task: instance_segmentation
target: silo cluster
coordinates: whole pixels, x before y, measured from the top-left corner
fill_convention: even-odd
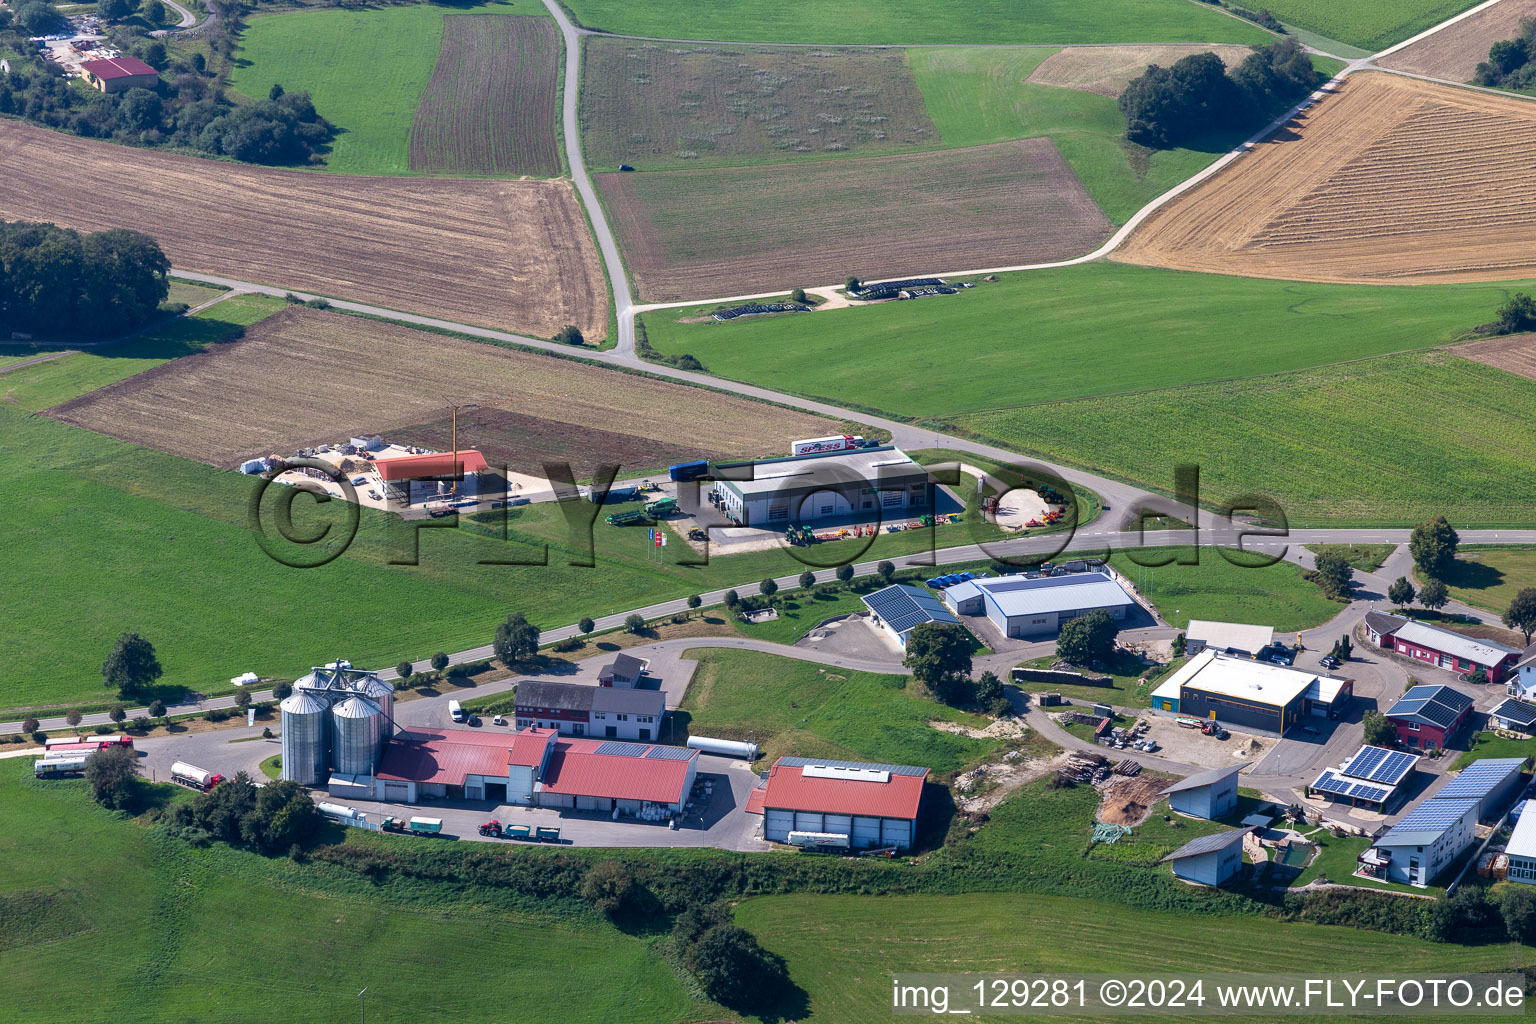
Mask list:
[[[310,786],[324,785],[331,773],[370,776],[377,766],[384,740],[393,734],[394,687],[374,673],[352,667],[349,662],[339,661],[317,668],[294,683],[294,692],[280,704],[282,727],[282,778]]]

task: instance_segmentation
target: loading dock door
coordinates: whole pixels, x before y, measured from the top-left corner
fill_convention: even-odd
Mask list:
[[[508,790],[507,783],[503,782],[499,783],[486,781],[484,784],[484,796],[486,800],[494,801],[498,803],[505,803],[507,800]]]

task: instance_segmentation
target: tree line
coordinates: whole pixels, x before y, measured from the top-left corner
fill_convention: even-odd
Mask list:
[[[151,237],[135,231],[115,229],[85,234],[50,224],[0,221],[0,322],[11,331],[54,337],[114,337],[151,322],[168,293],[169,260]]]
[[[1236,129],[1254,129],[1316,88],[1324,79],[1300,44],[1288,37],[1257,50],[1230,71],[1216,54],[1210,52],[1186,56],[1167,68],[1154,64],[1128,85],[1117,101],[1127,123],[1127,139],[1152,148],[1170,148],[1200,137]]]
[[[1473,80],[1475,84],[1487,87],[1523,91],[1529,91],[1536,83],[1536,19],[1522,19],[1518,33],[1514,38],[1497,41],[1490,47],[1487,60],[1477,65]]]
[[[319,162],[336,130],[318,114],[307,92],[287,93],[278,85],[257,102],[236,104],[226,95],[227,75],[246,4],[213,0],[208,5],[214,13],[205,27],[198,30],[208,42],[208,58],[199,50],[178,51],[150,33],[166,20],[161,0],[107,0],[97,10],[108,24],[107,45],[138,58],[162,74],[153,88],[133,88],[111,95],[84,88],[63,77],[62,68],[43,59],[28,37],[59,31],[66,20],[47,0],[32,0],[11,11],[0,8],[0,48],[37,56],[11,58],[11,73],[0,76],[0,112],[77,135],[135,145],[173,148],[256,163],[289,165]]]

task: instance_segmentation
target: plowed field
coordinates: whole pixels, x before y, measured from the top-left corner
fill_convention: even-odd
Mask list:
[[[679,300],[697,296],[743,294],[813,282],[840,281],[851,273],[868,279],[1069,258],[1090,251],[1111,233],[1111,226],[1049,139],[1032,139],[987,146],[901,156],[858,158],[768,166],[597,175],[641,296],[648,301]]]
[[[132,228],[154,235],[178,268],[347,298],[422,314],[549,337],[566,324],[578,325],[590,340],[604,337],[608,319],[606,286],[582,211],[568,181],[458,180],[327,175],[225,163],[93,141],[4,120],[0,122],[0,218],[50,221],[79,229]]]
[[[1131,80],[1143,74],[1150,63],[1167,67],[1188,55],[1215,52],[1228,67],[1236,66],[1253,51],[1248,47],[1236,45],[1171,44],[1167,45],[1144,45],[1067,47],[1048,57],[1028,77],[1027,82],[1080,90],[1117,98]]]
[[[1452,351],[1459,356],[1536,381],[1536,334],[1519,334],[1480,341],[1455,347]]]
[[[554,20],[543,17],[475,14],[445,17],[439,60],[417,110],[411,134],[410,166],[413,171],[486,174],[523,174],[548,177],[560,174],[561,167],[555,131],[558,59],[562,48]]]
[[[785,451],[793,438],[829,434],[840,427],[832,421],[713,392],[552,357],[421,332],[394,324],[292,307],[247,330],[245,337],[162,365],[49,410],[60,421],[225,468],[253,455],[285,452],[367,431],[415,443],[448,442],[442,423],[448,401],[485,403],[484,408],[460,419],[460,445],[481,445],[515,466],[535,466],[549,456],[585,462],[616,461],[638,468],[658,465],[672,455],[747,457]],[[411,437],[396,436],[403,427],[415,428]]]
[[[1489,48],[1497,41],[1515,37],[1522,20],[1536,16],[1536,0],[1501,0],[1497,4],[1379,61],[1382,66],[1459,82],[1471,81],[1478,63],[1487,59]]]
[[[1357,74],[1346,79],[1339,90],[1204,184],[1150,217],[1114,257],[1130,262],[1217,273],[1322,281],[1385,282],[1500,280],[1529,277],[1536,271],[1536,177],[1530,170],[1536,151],[1536,103],[1382,74]]]

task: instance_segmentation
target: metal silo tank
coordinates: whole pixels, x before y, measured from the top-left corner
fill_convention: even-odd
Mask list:
[[[329,774],[329,708],[326,702],[306,692],[298,691],[284,699],[279,706],[281,714],[281,778],[310,786],[322,784]]]
[[[378,704],[361,696],[354,695],[339,703],[332,710],[334,735],[333,752],[334,771],[343,774],[372,775],[376,765],[382,738],[383,714]]]
[[[357,690],[380,707],[383,715],[382,736],[388,738],[395,733],[394,722],[395,687],[375,674],[369,673],[358,681]]]

